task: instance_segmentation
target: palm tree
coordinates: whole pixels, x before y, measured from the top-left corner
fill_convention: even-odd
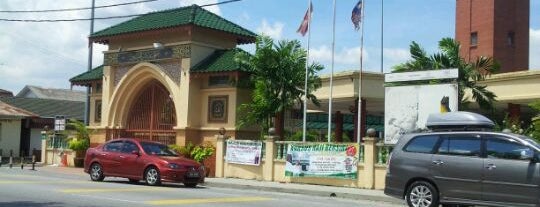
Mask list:
[[[492,92],[486,89],[486,86],[478,84],[479,81],[483,81],[488,76],[499,70],[499,65],[493,58],[481,56],[476,58],[474,62],[467,62],[459,55],[460,44],[452,38],[444,38],[439,41],[439,52],[428,56],[424,49],[417,43],[413,41],[410,46],[410,52],[413,59],[393,67],[393,72],[402,72],[443,69],[456,68],[459,70],[459,76],[457,80],[458,86],[459,109],[467,109],[469,102],[469,97],[465,96],[465,89],[470,90],[472,95],[472,99],[478,104],[481,109],[488,110],[492,110],[496,95]]]
[[[272,38],[263,35],[258,37],[256,44],[256,50],[254,56],[243,52],[237,56],[236,60],[251,73],[251,80],[254,85],[254,89],[251,103],[240,105],[240,111],[247,112],[239,121],[239,126],[255,123],[262,124],[262,131],[270,127],[272,117],[276,118],[274,125],[276,129],[276,133],[283,139],[284,119],[283,120],[285,110],[293,108],[295,104],[301,103],[304,92],[304,87],[306,56],[306,52],[301,46],[299,41],[295,40],[283,40],[275,44]],[[312,63],[308,68],[308,89],[307,98],[316,105],[320,105],[318,99],[313,95],[313,91],[321,86],[320,78],[316,75],[318,71],[322,70],[323,66],[317,63]]]

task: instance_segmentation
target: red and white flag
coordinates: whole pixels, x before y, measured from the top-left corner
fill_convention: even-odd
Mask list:
[[[311,20],[311,14],[313,10],[313,8],[311,3],[310,1],[310,6],[306,12],[304,17],[297,31],[297,33],[300,33],[303,37],[308,32],[310,20]]]

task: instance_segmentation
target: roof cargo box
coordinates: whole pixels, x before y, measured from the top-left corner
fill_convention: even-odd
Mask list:
[[[452,112],[446,113],[430,114],[427,120],[426,127],[434,131],[491,131],[495,126],[494,122],[482,115],[470,112],[463,112]]]

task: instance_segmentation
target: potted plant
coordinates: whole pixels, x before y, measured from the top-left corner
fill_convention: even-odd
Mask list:
[[[73,136],[68,143],[68,148],[75,152],[74,163],[75,167],[84,167],[84,159],[86,151],[90,146],[89,137],[90,133],[86,125],[82,122],[75,120],[70,120],[67,127],[71,128],[70,133]]]

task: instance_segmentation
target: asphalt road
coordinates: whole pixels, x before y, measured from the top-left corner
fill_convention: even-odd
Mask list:
[[[145,186],[142,182],[138,184],[129,184],[126,179],[114,178],[106,178],[104,182],[91,182],[88,177],[81,174],[64,174],[47,171],[36,171],[0,167],[0,206],[43,207],[80,206],[96,207],[109,206],[127,206],[131,207],[142,206],[216,206],[220,207],[241,206],[275,207],[304,206],[315,207],[338,206],[348,207],[353,206],[376,206],[385,207],[402,206],[389,203],[358,200],[350,200],[338,198],[309,196],[293,194],[266,192],[247,189],[233,189],[201,186],[196,188],[187,188],[180,184],[168,184],[158,187]]]

